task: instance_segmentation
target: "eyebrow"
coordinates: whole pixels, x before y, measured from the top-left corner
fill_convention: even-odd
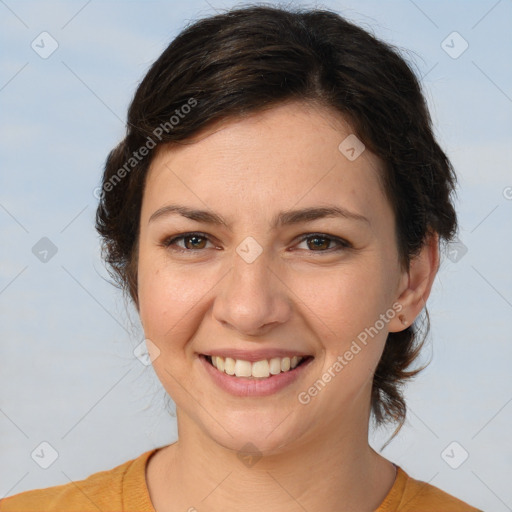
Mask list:
[[[329,206],[304,208],[304,209],[282,211],[275,216],[270,224],[272,228],[297,224],[305,222],[310,222],[319,219],[337,217],[366,223],[370,226],[370,221],[362,215],[348,210],[342,207],[331,205]],[[155,211],[149,219],[148,224],[157,219],[166,216],[174,214],[178,214],[191,220],[214,225],[221,225],[231,229],[231,224],[227,222],[218,214],[204,210],[191,208],[181,205],[170,204]]]

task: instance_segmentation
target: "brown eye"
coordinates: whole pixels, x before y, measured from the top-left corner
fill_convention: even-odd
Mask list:
[[[185,234],[167,239],[163,242],[163,246],[172,250],[183,252],[192,252],[204,249],[206,248],[205,244],[209,242],[209,238],[202,233],[185,233]],[[177,243],[182,241],[184,242],[181,246]]]
[[[309,250],[309,252],[331,252],[346,249],[352,247],[350,243],[340,238],[328,235],[320,234],[310,234],[301,238],[301,243],[306,242],[307,247]],[[333,243],[336,247],[330,247]]]
[[[307,239],[308,241],[308,247],[314,250],[319,249],[327,249],[331,241],[330,239],[315,236]]]
[[[185,247],[188,249],[200,249],[204,248],[204,244],[207,240],[203,237],[197,236],[198,235],[195,235],[191,236],[183,237]],[[187,241],[191,241],[188,244]]]

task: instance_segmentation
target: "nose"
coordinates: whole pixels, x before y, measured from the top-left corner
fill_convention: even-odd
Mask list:
[[[233,257],[233,265],[227,276],[219,283],[219,290],[213,305],[213,317],[224,326],[247,336],[261,336],[277,326],[284,323],[290,318],[292,311],[292,303],[290,299],[290,290],[279,276],[275,267],[263,251],[255,260],[249,263],[235,253]]]

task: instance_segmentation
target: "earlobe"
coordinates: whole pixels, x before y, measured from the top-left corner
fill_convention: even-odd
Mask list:
[[[400,287],[399,296],[396,301],[401,304],[402,308],[399,315],[390,322],[390,332],[399,332],[410,326],[425,306],[431,291],[432,286],[439,267],[439,238],[437,232],[427,235],[427,239],[419,254],[411,260],[408,272],[403,276],[404,284]]]

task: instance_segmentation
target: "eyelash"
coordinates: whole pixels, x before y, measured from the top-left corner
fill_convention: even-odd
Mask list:
[[[314,250],[306,251],[312,253],[330,253],[353,248],[353,245],[349,242],[341,238],[321,233],[308,233],[300,238],[299,243],[309,239],[317,238],[337,243],[338,247],[325,250],[313,251]],[[190,238],[195,236],[206,239],[207,241],[211,242],[207,234],[200,232],[188,232],[177,236],[166,239],[161,244],[166,248],[183,253],[192,253],[201,251],[206,249],[187,249],[175,246],[171,247],[173,245],[179,240]]]

